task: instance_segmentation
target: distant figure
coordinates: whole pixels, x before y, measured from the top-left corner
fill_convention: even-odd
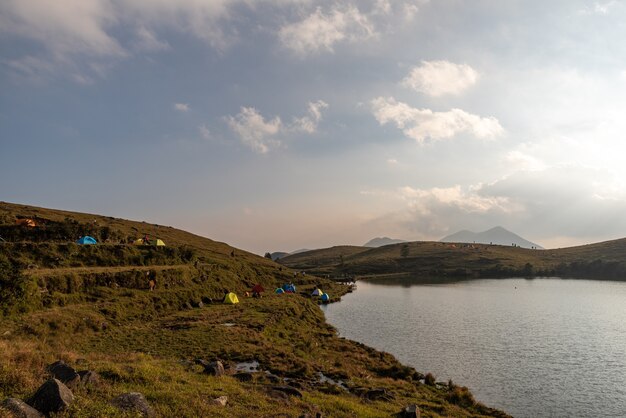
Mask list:
[[[148,271],[147,273],[149,288],[150,291],[154,291],[156,287],[156,272],[154,271]]]
[[[235,253],[233,249],[230,254],[231,257],[235,257]]]

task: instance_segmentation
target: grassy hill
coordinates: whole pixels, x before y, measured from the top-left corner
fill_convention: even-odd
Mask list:
[[[626,238],[594,244],[553,250],[535,250],[517,247],[496,245],[431,242],[414,242],[391,245],[378,248],[354,247],[335,247],[307,252],[282,258],[279,262],[287,267],[304,270],[311,273],[335,276],[349,275],[360,276],[390,276],[407,275],[438,278],[459,277],[561,276],[613,279],[626,279]]]
[[[313,416],[319,412],[332,417],[374,417],[395,415],[408,404],[418,404],[424,417],[451,416],[507,416],[476,402],[468,391],[451,383],[437,384],[411,368],[403,366],[392,356],[339,337],[309,294],[314,287],[322,287],[335,301],[348,289],[329,280],[309,275],[294,275],[293,271],[268,259],[186,232],[160,225],[0,202],[0,273],[0,402],[6,397],[29,398],[48,377],[46,366],[60,359],[78,369],[90,369],[100,374],[100,384],[74,387],[75,402],[59,417],[91,417],[138,416],[115,408],[110,400],[125,392],[143,392],[158,417],[224,416],[286,417]],[[226,375],[220,377],[204,374],[202,363],[219,360],[226,364]],[[275,295],[271,290],[290,280],[297,284],[298,294]],[[165,241],[166,247],[132,245],[133,241],[146,235]],[[257,282],[269,290],[261,299],[243,296]],[[239,293],[240,304],[227,306],[220,301],[226,290]],[[99,245],[85,246],[75,244],[75,240],[84,234],[98,239]],[[259,373],[235,373],[243,363],[258,365]],[[146,272],[156,275],[156,290],[149,291]],[[15,225],[20,217],[35,220],[36,227]],[[219,396],[228,396],[228,404],[222,407],[212,401]],[[353,247],[338,251],[346,257],[358,255]],[[0,418],[10,414],[0,406]]]

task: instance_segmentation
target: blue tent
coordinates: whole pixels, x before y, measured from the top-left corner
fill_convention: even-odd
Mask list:
[[[296,289],[295,285],[291,284],[284,284],[283,287],[282,287],[285,292],[292,293],[296,293]]]
[[[324,302],[329,302],[330,298],[328,294],[326,293],[324,293],[321,297],[321,301]]]
[[[88,236],[84,236],[75,242],[78,244],[83,245],[90,245],[97,244],[97,241],[92,237]]]
[[[283,294],[284,292],[285,291],[281,288],[277,288],[275,291],[276,294]]]

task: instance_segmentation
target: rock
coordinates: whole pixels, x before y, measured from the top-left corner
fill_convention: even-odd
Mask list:
[[[276,391],[282,392],[292,396],[296,396],[297,397],[302,398],[302,393],[297,389],[290,386],[272,386],[272,389]]]
[[[416,404],[412,404],[410,405],[409,405],[403,410],[402,417],[407,418],[420,418],[420,412],[419,408]]]
[[[204,303],[201,301],[200,300],[197,304],[198,309],[199,308],[203,308],[204,307]]]
[[[124,411],[133,411],[140,412],[143,416],[147,416],[149,417],[154,416],[154,412],[148,403],[143,394],[136,392],[121,394],[110,402],[118,408]]]
[[[60,360],[51,364],[47,367],[48,371],[52,374],[52,376],[60,381],[67,386],[71,388],[75,387],[79,383],[81,379],[75,369],[68,365],[64,361]]]
[[[205,368],[203,372],[207,374],[209,374],[213,376],[219,376],[217,377],[224,375],[225,371],[223,363],[220,361],[214,361],[204,366]]]
[[[1,405],[1,406],[12,414],[13,417],[18,418],[42,418],[45,416],[35,409],[19,399],[13,398],[6,398]]]
[[[213,399],[213,403],[217,405],[219,405],[223,407],[227,405],[228,401],[228,397],[226,396],[220,396],[220,397]]]
[[[85,386],[92,385],[96,385],[100,384],[100,377],[98,373],[94,371],[84,370],[83,371],[79,371],[78,374],[80,377],[80,383]]]
[[[369,400],[375,401],[377,400],[390,401],[394,399],[394,395],[383,388],[377,388],[375,389],[371,389],[364,393],[363,397]]]
[[[74,396],[71,390],[60,381],[58,379],[52,378],[45,382],[27,402],[31,406],[44,414],[48,414],[52,412],[59,412],[64,410],[69,407],[74,400]]]
[[[245,372],[234,373],[233,377],[239,380],[239,381],[246,382],[253,380],[253,376],[252,373],[246,372]]]

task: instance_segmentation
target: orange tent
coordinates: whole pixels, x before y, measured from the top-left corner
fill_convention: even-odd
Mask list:
[[[36,225],[35,221],[31,219],[27,218],[23,218],[21,219],[17,219],[16,222],[17,225],[25,226],[30,227],[35,227]]]

